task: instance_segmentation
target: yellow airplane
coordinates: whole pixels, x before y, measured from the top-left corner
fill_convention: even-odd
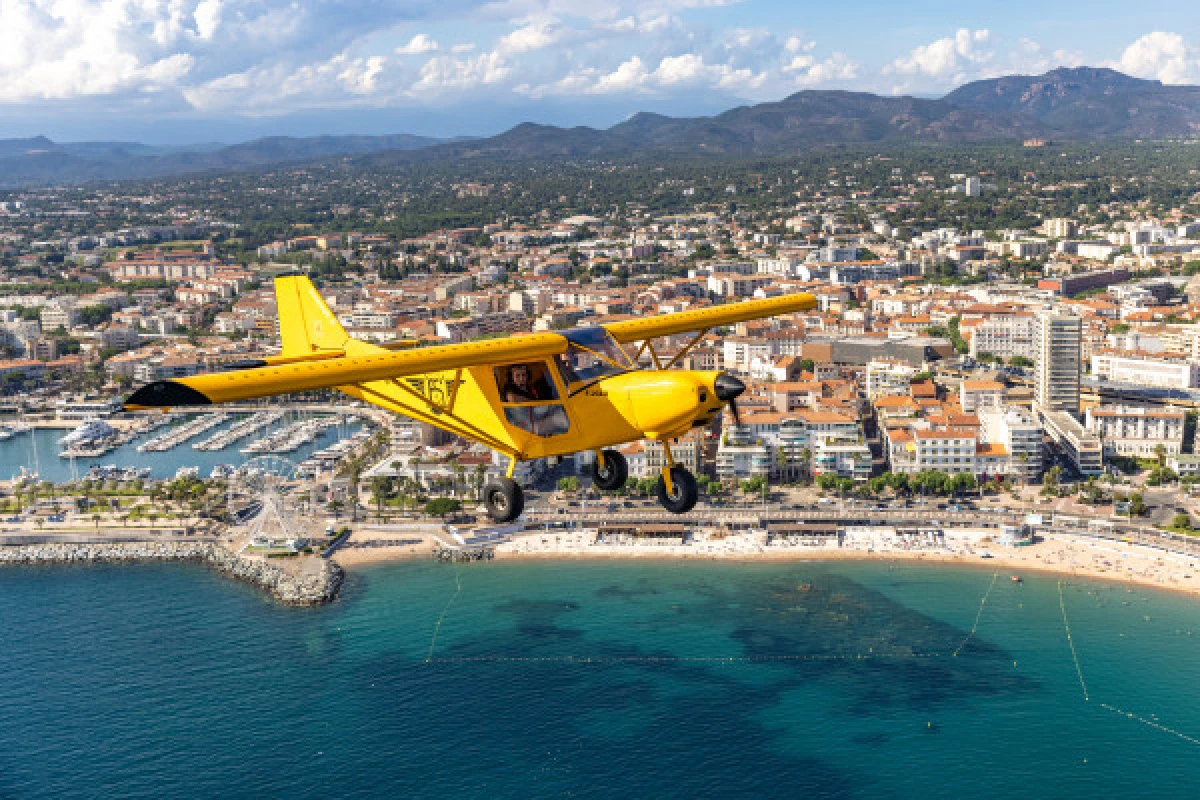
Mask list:
[[[597,488],[613,491],[624,486],[629,470],[625,459],[613,446],[645,438],[661,441],[666,457],[658,487],[659,502],[674,514],[690,511],[698,499],[695,477],[672,459],[669,443],[694,427],[708,425],[727,404],[736,416],[736,400],[746,386],[729,372],[672,370],[713,327],[810,309],[817,305],[813,295],[802,293],[596,326],[413,349],[409,343],[383,346],[351,338],[307,277],[287,274],[274,280],[282,343],[281,355],[238,364],[230,371],[149,383],[134,391],[125,404],[127,410],[208,405],[329,387],[492,448],[510,458],[506,476],[487,482],[482,497],[490,517],[497,522],[514,521],[525,507],[521,488],[512,478],[518,461],[592,451],[596,454],[591,476]],[[653,338],[696,331],[687,346],[665,362],[653,348]],[[655,369],[642,371],[636,364],[647,353]],[[621,345],[641,344],[632,356]]]

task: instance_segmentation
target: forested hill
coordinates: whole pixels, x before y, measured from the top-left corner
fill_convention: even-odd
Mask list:
[[[1009,76],[969,83],[938,99],[826,90],[801,91],[779,101],[735,108],[713,117],[677,118],[642,112],[606,130],[525,123],[493,137],[445,142],[414,136],[335,136],[300,139],[277,137],[238,145],[163,152],[132,143],[58,145],[43,138],[0,141],[0,186],[159,176],[195,172],[253,169],[336,156],[356,155],[359,164],[389,166],[451,160],[639,157],[776,156],[847,144],[969,143],[1019,140],[1034,137],[1065,141],[1200,136],[1200,87],[1170,85],[1135,78],[1105,68],[1060,68],[1038,76]]]

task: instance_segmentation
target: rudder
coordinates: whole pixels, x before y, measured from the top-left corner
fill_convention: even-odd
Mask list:
[[[275,290],[283,356],[299,356],[322,352],[344,351],[350,338],[346,331],[308,277],[303,275],[286,275],[275,278]]]

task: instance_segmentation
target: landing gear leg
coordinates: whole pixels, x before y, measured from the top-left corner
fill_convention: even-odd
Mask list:
[[[671,513],[680,514],[690,511],[696,504],[698,497],[697,485],[694,476],[685,468],[675,464],[668,442],[664,440],[661,443],[664,449],[666,463],[662,469],[657,492],[660,504]]]

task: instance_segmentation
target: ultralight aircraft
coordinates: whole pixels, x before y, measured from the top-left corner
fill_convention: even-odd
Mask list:
[[[729,372],[674,369],[711,328],[810,309],[817,303],[811,294],[797,293],[590,327],[418,348],[410,342],[382,345],[351,338],[309,279],[302,275],[283,275],[274,280],[283,351],[279,355],[233,364],[229,371],[151,382],[135,390],[125,403],[126,410],[211,405],[317,389],[330,388],[485,445],[509,457],[506,475],[489,481],[481,492],[488,514],[496,523],[515,520],[524,508],[523,492],[512,476],[519,461],[593,451],[592,477],[595,487],[610,492],[624,487],[628,476],[627,461],[615,446],[649,438],[662,444],[665,457],[657,492],[661,506],[674,513],[690,512],[698,499],[695,476],[673,460],[669,443],[696,427],[709,425],[727,404],[737,420],[736,399],[746,387]],[[686,346],[664,362],[653,346],[654,338],[696,332]],[[638,369],[642,355],[648,354],[654,369]],[[632,356],[623,346],[639,344]]]

